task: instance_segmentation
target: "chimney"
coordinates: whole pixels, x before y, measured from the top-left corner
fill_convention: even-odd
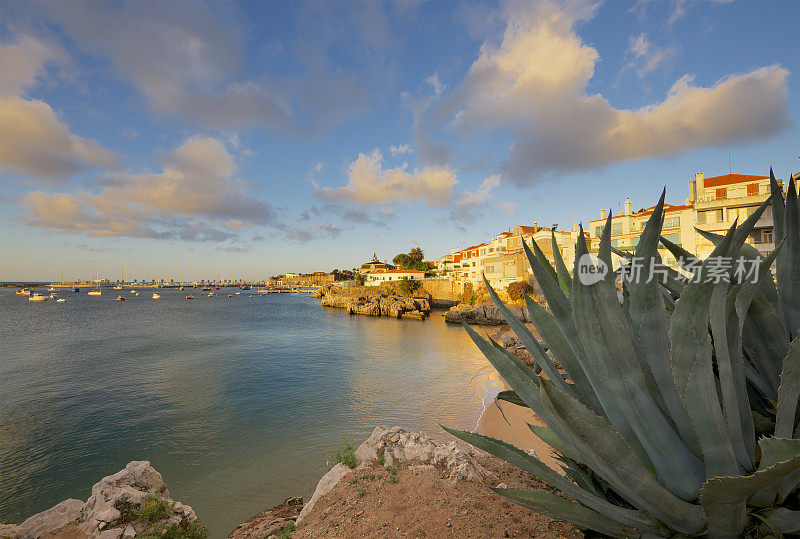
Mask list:
[[[632,201],[628,198],[627,198],[624,206],[625,210],[624,211],[625,215],[632,215],[633,211]]]
[[[600,213],[601,217],[601,219],[606,219],[606,210],[603,208]]]
[[[536,232],[537,230],[538,232],[538,221],[534,221],[533,226]]]
[[[695,173],[696,193],[699,193],[703,191],[704,187],[704,176],[703,172],[697,172],[699,173]]]
[[[696,181],[694,180],[689,180],[689,196],[687,200],[687,203],[692,203],[696,200],[697,196],[697,188]]]

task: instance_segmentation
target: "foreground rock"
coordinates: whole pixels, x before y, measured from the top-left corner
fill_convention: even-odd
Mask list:
[[[292,524],[294,523],[303,508],[303,497],[293,497],[287,499],[281,504],[262,512],[236,528],[229,536],[230,539],[256,539],[267,538],[273,536],[278,536]]]
[[[120,472],[104,478],[93,486],[91,495],[85,503],[75,499],[68,499],[47,510],[32,516],[20,524],[15,531],[18,539],[32,539],[49,536],[54,537],[118,539],[132,537],[150,531],[157,532],[174,525],[186,530],[195,522],[197,517],[191,507],[172,500],[160,474],[146,461],[132,461]],[[147,519],[142,516],[142,506],[149,510]],[[0,538],[5,533],[0,526]]]
[[[449,444],[436,444],[423,435],[393,429],[379,429],[358,449],[358,453],[367,458],[333,485],[327,484],[325,493],[317,497],[316,503],[308,511],[304,511],[292,538],[353,537],[421,537],[470,538],[503,537],[578,538],[583,535],[568,523],[553,521],[506,500],[487,487],[496,486],[544,490],[553,493],[553,488],[534,480],[524,471],[491,456],[467,451],[465,455],[476,469],[482,470],[483,478],[475,481],[453,480],[453,468],[435,460]],[[382,452],[384,459],[383,465],[373,455]]]
[[[462,316],[466,323],[473,325],[501,325],[506,324],[506,321],[496,306],[492,304],[481,305],[476,307],[468,304],[460,304],[449,309],[445,316],[445,321],[449,323],[460,323]],[[509,308],[516,318],[526,323],[530,322],[526,308],[510,306]]]
[[[327,287],[320,290],[317,295],[321,300],[321,305],[331,307],[344,309],[350,314],[373,316],[383,316],[395,318],[407,318],[423,320],[429,315],[431,309],[429,297],[405,297],[396,295],[367,291],[362,288]]]

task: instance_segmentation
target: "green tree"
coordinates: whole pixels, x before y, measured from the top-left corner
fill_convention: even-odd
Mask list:
[[[398,289],[400,293],[406,296],[410,296],[420,288],[421,284],[418,280],[412,280],[404,277],[398,284]]]
[[[355,280],[359,286],[364,286],[366,277],[365,276],[365,275],[361,273],[357,273],[356,275],[355,273]]]
[[[414,261],[409,254],[404,253],[400,253],[393,258],[393,263],[398,267],[404,269],[411,267],[414,263]]]
[[[409,257],[415,262],[422,262],[424,259],[424,254],[421,248],[418,247],[414,247],[408,254]]]

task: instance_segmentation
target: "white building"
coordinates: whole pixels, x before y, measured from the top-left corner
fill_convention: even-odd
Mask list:
[[[365,286],[377,286],[384,282],[396,282],[404,279],[413,280],[421,280],[425,277],[425,272],[407,269],[395,269],[391,270],[383,270],[370,272],[365,275]]]

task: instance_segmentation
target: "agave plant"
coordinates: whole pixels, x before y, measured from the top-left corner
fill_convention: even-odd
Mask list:
[[[506,498],[543,514],[612,536],[700,536],[719,537],[793,534],[800,532],[800,409],[800,342],[800,210],[793,180],[789,183],[786,198],[772,175],[772,196],[738,227],[735,222],[724,236],[702,233],[716,244],[711,256],[703,262],[660,236],[663,218],[664,192],[648,221],[634,253],[616,253],[642,262],[641,271],[661,278],[624,280],[619,294],[613,271],[591,285],[569,275],[553,239],[554,268],[535,242],[524,250],[550,310],[525,296],[531,320],[542,341],[514,316],[486,281],[487,289],[512,329],[537,362],[532,370],[491,338],[485,340],[464,323],[472,339],[513,389],[498,398],[530,407],[548,427],[528,427],[557,451],[565,476],[555,472],[532,455],[494,438],[448,428],[450,433],[523,469],[568,497],[534,490],[492,489]],[[776,238],[785,238],[764,258],[744,240],[771,202]],[[758,262],[758,280],[744,279],[729,267],[719,277],[718,257],[743,258]],[[660,264],[659,240],[686,266],[698,272],[691,280]],[[600,241],[598,258],[611,269],[610,214]],[[576,247],[574,276],[588,251],[582,229]],[[777,286],[769,268],[777,263]]]

